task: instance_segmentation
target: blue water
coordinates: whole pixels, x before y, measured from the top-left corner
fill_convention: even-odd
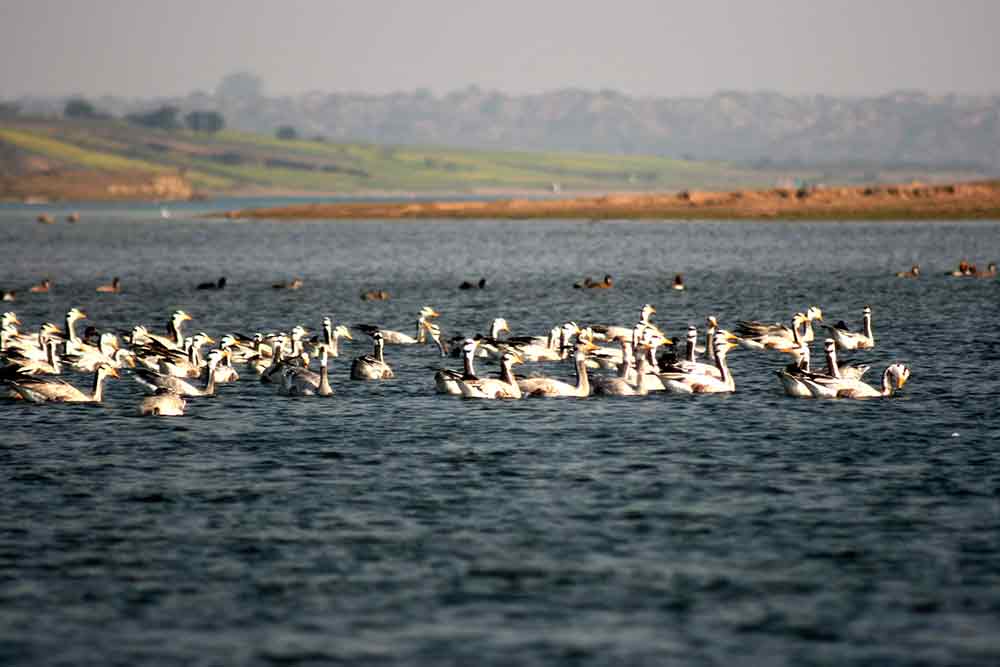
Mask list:
[[[515,334],[542,333],[561,321],[631,324],[646,301],[657,305],[656,322],[675,337],[713,313],[727,327],[740,318],[782,320],[812,304],[857,327],[863,305],[872,304],[877,347],[851,359],[873,364],[872,380],[893,360],[909,363],[913,377],[896,399],[862,402],[785,398],[772,372],[788,359],[739,349],[729,356],[738,391],[734,395],[480,402],[435,395],[431,369],[443,363],[429,346],[386,348],[397,379],[376,384],[348,380],[349,359],[370,349],[360,334],[330,366],[335,397],[292,400],[247,374],[212,398],[194,399],[181,419],[134,417],[142,393],[130,377],[111,381],[102,406],[0,404],[0,661],[25,664],[312,664],[503,665],[694,664],[842,665],[997,664],[1000,660],[1000,422],[997,416],[1000,281],[944,277],[964,257],[982,266],[1000,258],[999,223],[463,222],[232,222],[196,218],[214,203],[175,206],[163,221],[158,206],[88,206],[79,224],[37,225],[38,207],[0,208],[0,287],[19,291],[9,305],[29,330],[77,305],[89,315],[81,324],[114,330],[142,323],[159,330],[176,307],[194,315],[186,330],[211,334],[319,328],[322,318],[409,330],[420,306],[435,306],[445,336],[483,331],[494,316],[505,316]],[[612,290],[574,290],[574,281],[609,273],[616,279]],[[93,287],[120,275],[122,294],[96,294]],[[56,284],[48,295],[27,294],[27,287],[47,276]],[[270,284],[300,276],[306,283],[299,291],[272,290]],[[916,261],[926,274],[917,281],[892,277]],[[197,282],[228,278],[223,292],[196,291]],[[369,288],[391,292],[387,302],[360,301]],[[459,282],[487,277],[486,290],[457,290]],[[668,289],[676,272],[685,273],[687,292]],[[570,369],[555,364],[546,370],[569,377]]]

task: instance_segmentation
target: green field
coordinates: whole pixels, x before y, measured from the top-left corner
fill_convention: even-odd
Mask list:
[[[0,128],[0,155],[9,154],[12,147],[18,155],[39,158],[60,168],[160,173],[181,171],[203,194],[220,195],[256,191],[314,193],[415,192],[453,193],[658,191],[691,188],[725,188],[769,185],[775,175],[723,163],[696,162],[648,156],[622,156],[582,153],[476,151],[433,147],[350,144],[303,140],[282,140],[269,136],[230,131],[208,134],[183,131],[168,132],[148,129],[113,120],[83,121],[40,119],[7,119]]]

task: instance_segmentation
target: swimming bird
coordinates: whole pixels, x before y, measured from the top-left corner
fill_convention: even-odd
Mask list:
[[[349,340],[354,340],[348,328],[342,324],[334,327],[331,318],[327,316],[323,318],[322,325],[322,340],[321,344],[325,346],[329,357],[339,357],[339,338],[345,338]]]
[[[476,285],[468,281],[464,281],[459,285],[459,289],[465,290],[472,289],[476,288],[481,289],[485,288],[486,282],[486,278],[481,278]]]
[[[617,377],[602,377],[594,378],[592,382],[595,394],[625,396],[647,395],[649,391],[648,383],[649,375],[649,352],[648,337],[644,336],[634,344],[624,339],[620,339],[623,346],[631,350],[622,356],[627,357],[623,362]],[[634,369],[629,368],[634,363]]]
[[[679,379],[669,379],[664,382],[666,390],[673,393],[730,393],[735,391],[735,383],[727,362],[727,352],[737,345],[727,340],[723,333],[717,332],[713,344],[715,351],[715,360],[719,373],[719,378],[699,373],[688,374]]]
[[[300,278],[295,278],[289,282],[285,282],[272,284],[272,288],[277,289],[284,289],[295,290],[299,289],[304,286],[304,281]]]
[[[898,272],[894,275],[897,277],[904,278],[915,278],[919,277],[920,273],[920,268],[918,264],[913,264],[910,270]]]
[[[373,354],[360,356],[353,361],[350,375],[353,380],[373,380],[390,379],[394,377],[393,371],[384,360],[384,342],[381,332],[377,330],[371,334],[373,342]]]
[[[678,273],[674,277],[672,285],[672,289],[679,291],[685,290],[685,286],[682,274]]]
[[[998,274],[998,269],[996,263],[992,262],[988,264],[986,271],[976,271],[974,275],[978,278],[995,278]]]
[[[12,302],[16,300],[16,290],[3,290],[0,296],[0,300],[7,302]]]
[[[108,365],[100,365],[95,371],[91,392],[87,393],[63,380],[56,378],[40,378],[34,377],[15,380],[8,383],[24,400],[35,403],[49,402],[100,403],[103,398],[103,389],[105,381],[108,377],[119,378],[118,370]]]
[[[154,395],[145,397],[142,401],[139,408],[139,414],[143,416],[180,416],[184,415],[186,407],[186,401],[177,393],[167,388],[159,388]]]
[[[632,336],[636,326],[608,325],[589,325],[593,331],[596,339],[613,340]],[[655,327],[651,321],[652,316],[656,313],[656,309],[652,304],[646,303],[641,307],[640,312],[639,324],[645,327]]]
[[[803,381],[817,398],[867,398],[888,397],[893,395],[895,391],[902,388],[908,380],[910,375],[910,369],[904,364],[896,362],[887,366],[882,377],[881,388],[877,389],[859,380],[853,379],[837,379],[803,378]]]
[[[331,396],[334,392],[330,385],[328,377],[328,359],[329,353],[325,345],[320,345],[319,363],[320,369],[318,373],[303,367],[293,366],[288,366],[284,369],[281,382],[279,386],[279,392],[288,396]]]
[[[677,379],[681,376],[692,374],[702,374],[720,378],[720,373],[713,357],[713,363],[709,364],[697,361],[697,339],[698,335],[697,328],[691,324],[688,329],[686,336],[685,354],[683,359],[677,360],[664,359],[660,363],[660,371],[659,375],[661,379]]]
[[[227,281],[224,276],[218,279],[217,282],[202,282],[197,285],[196,289],[201,290],[221,290],[226,287]]]
[[[474,368],[474,361],[477,349],[477,341],[471,338],[464,339],[461,349],[463,364],[463,370],[459,371],[451,369],[441,368],[437,369],[434,375],[435,385],[437,393],[458,396],[463,394],[459,383],[464,380],[478,380]]]
[[[586,397],[590,395],[590,385],[586,363],[587,353],[596,348],[594,344],[586,340],[579,340],[572,348],[574,352],[573,356],[576,374],[576,383],[572,384],[551,378],[543,377],[529,378],[518,380],[517,384],[525,396],[552,397]]]
[[[186,380],[181,378],[143,368],[135,368],[132,377],[149,392],[154,395],[158,389],[165,388],[181,396],[190,397],[213,396],[216,390],[215,369],[226,353],[220,350],[213,350],[207,355],[208,369],[205,386],[201,388],[196,387]]]
[[[835,325],[822,325],[829,331],[831,336],[835,341],[838,348],[846,350],[871,349],[876,345],[872,329],[872,310],[870,306],[866,305],[863,310],[863,323],[861,332],[851,332],[843,322],[839,322]]]
[[[32,286],[28,289],[32,293],[48,293],[51,289],[52,285],[52,281],[47,278],[39,282],[39,283]]]
[[[389,300],[390,296],[388,292],[383,290],[374,290],[370,291],[364,292],[361,295],[361,300],[366,301],[380,301]]]
[[[97,292],[106,293],[118,293],[121,291],[120,278],[116,276],[113,279],[111,283],[98,286],[96,289]]]
[[[426,335],[425,326],[430,319],[438,317],[441,314],[429,306],[423,306],[419,312],[416,321],[416,331],[415,336],[410,336],[399,331],[382,329],[373,325],[363,324],[356,325],[357,328],[369,335],[376,330],[380,331],[385,344],[402,345],[408,345],[426,342]]]
[[[500,374],[498,378],[480,378],[460,379],[458,383],[462,396],[466,398],[487,399],[520,399],[523,395],[511,367],[520,360],[516,353],[510,350],[505,350],[500,358]]]

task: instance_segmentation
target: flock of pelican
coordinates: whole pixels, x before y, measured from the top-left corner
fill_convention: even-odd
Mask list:
[[[493,318],[488,332],[445,340],[435,319],[441,314],[427,305],[418,312],[412,334],[367,324],[337,325],[327,316],[314,336],[299,324],[287,332],[222,335],[217,341],[203,332],[185,336],[182,327],[193,318],[181,309],[171,314],[164,333],[155,333],[142,324],[120,334],[89,329],[86,338],[77,333],[77,323],[87,317],[79,308],[69,309],[62,327],[46,321],[33,331],[25,330],[14,312],[3,313],[0,334],[0,396],[38,404],[52,402],[102,402],[105,381],[128,374],[145,394],[137,408],[141,415],[182,415],[190,398],[215,395],[218,385],[237,381],[242,375],[275,386],[277,393],[288,397],[334,395],[330,379],[330,360],[340,356],[340,340],[354,340],[352,329],[371,338],[371,352],[352,359],[349,378],[359,381],[386,381],[395,377],[385,346],[436,344],[438,356],[462,358],[461,369],[434,367],[433,385],[437,393],[475,399],[518,399],[528,397],[640,396],[655,392],[690,394],[735,392],[736,384],[728,363],[728,352],[737,347],[791,355],[792,362],[775,372],[788,396],[816,398],[886,398],[905,385],[911,372],[905,364],[894,362],[884,370],[880,386],[872,386],[861,380],[870,366],[843,364],[837,359],[837,351],[866,351],[875,347],[871,307],[864,306],[861,328],[853,331],[843,322],[820,325],[828,334],[823,343],[827,362],[824,370],[812,367],[809,344],[815,340],[814,322],[823,322],[822,310],[814,306],[793,315],[788,324],[740,320],[732,331],[721,328],[715,316],[708,316],[704,347],[698,345],[699,331],[690,325],[683,346],[667,337],[652,320],[656,307],[644,304],[635,323],[621,325],[561,323],[542,335],[513,335],[505,318]],[[90,390],[82,389],[61,376],[68,371],[93,374]],[[497,362],[500,372],[491,377],[481,373],[476,365]],[[530,374],[515,375],[514,366],[534,365]],[[572,375],[560,369],[559,363],[570,366]]]

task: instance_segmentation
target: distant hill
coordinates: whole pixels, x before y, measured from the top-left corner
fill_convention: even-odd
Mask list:
[[[229,130],[214,133],[152,129],[109,118],[79,120],[18,117],[0,122],[0,198],[20,200],[29,199],[187,198],[193,195],[325,193],[330,194],[387,193],[462,193],[466,194],[592,192],[623,190],[675,190],[688,187],[724,187],[771,183],[773,174],[716,162],[698,162],[646,156],[619,156],[583,153],[485,151],[279,139],[269,136]]]
[[[352,143],[446,146],[467,149],[593,152],[620,155],[647,155],[682,159],[736,162],[767,167],[796,168],[802,166],[839,168],[965,170],[987,175],[1000,173],[1000,96],[929,95],[918,91],[898,91],[875,97],[788,96],[776,93],[726,91],[700,98],[638,98],[609,91],[563,90],[531,95],[509,95],[472,86],[439,96],[425,90],[382,95],[313,92],[294,96],[267,96],[259,79],[245,73],[226,76],[214,93],[197,92],[183,97],[142,100],[107,97],[90,100],[101,110],[118,117],[143,112],[164,104],[177,106],[181,111],[214,110],[224,114],[227,128],[272,135],[281,124],[296,128],[300,136]],[[61,113],[66,98],[18,100],[24,112]]]

